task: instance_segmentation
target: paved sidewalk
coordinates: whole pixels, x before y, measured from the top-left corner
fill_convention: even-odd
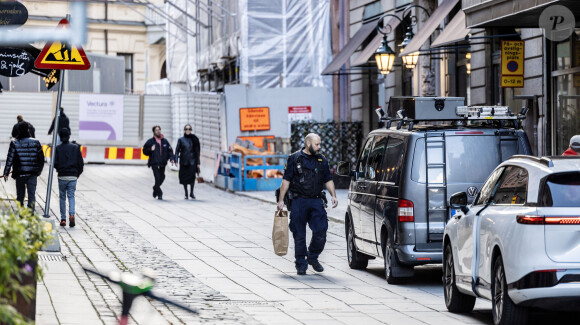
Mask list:
[[[114,270],[138,271],[144,267],[156,269],[158,276],[154,292],[200,310],[199,316],[143,298],[136,301],[131,314],[131,324],[366,324],[491,324],[490,303],[479,300],[474,312],[466,315],[449,314],[444,306],[440,265],[417,268],[416,277],[404,285],[388,285],[384,279],[382,260],[371,261],[367,270],[351,270],[347,264],[343,223],[330,222],[326,248],[320,259],[325,268],[325,273],[316,273],[309,269],[307,276],[296,276],[293,260],[293,244],[291,239],[289,254],[283,257],[274,255],[271,240],[272,220],[275,209],[272,193],[245,193],[238,195],[217,189],[208,184],[196,185],[197,200],[183,200],[183,188],[178,184],[177,173],[169,172],[163,188],[165,201],[158,201],[151,197],[153,176],[147,167],[87,165],[77,187],[77,228],[58,228],[63,253],[40,257],[47,269],[45,279],[38,285],[37,306],[37,324],[114,324],[121,310],[119,289],[97,277],[86,274],[80,266],[88,266],[103,272]],[[37,213],[43,209],[47,174],[46,170],[39,181]],[[339,202],[343,206],[329,212],[332,218],[342,219],[346,202],[344,191],[339,193]],[[14,193],[14,180],[0,185],[0,197],[6,198]],[[52,216],[58,215],[58,197],[54,191],[51,203]],[[247,197],[263,195],[266,202]]]

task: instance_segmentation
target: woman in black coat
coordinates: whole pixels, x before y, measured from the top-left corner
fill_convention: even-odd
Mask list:
[[[180,138],[177,143],[175,155],[175,164],[179,163],[179,182],[184,186],[185,194],[185,199],[188,199],[187,185],[189,184],[191,187],[189,195],[192,199],[196,199],[193,191],[196,178],[196,173],[199,174],[200,170],[200,144],[199,140],[192,132],[192,128],[190,124],[184,126],[184,136]]]

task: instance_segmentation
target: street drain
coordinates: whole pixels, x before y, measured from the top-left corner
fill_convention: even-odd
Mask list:
[[[40,261],[53,262],[60,262],[64,261],[63,256],[62,254],[38,254],[38,258]]]

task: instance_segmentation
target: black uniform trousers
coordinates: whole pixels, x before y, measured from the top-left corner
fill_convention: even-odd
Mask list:
[[[295,257],[297,266],[307,264],[306,258],[313,260],[317,260],[324,248],[326,241],[326,237],[328,226],[328,222],[327,215],[322,202],[321,198],[309,198],[299,197],[293,199],[290,216],[290,223],[289,228],[293,235],[295,246]],[[312,236],[308,250],[306,246],[306,225],[308,225],[312,231]]]
[[[158,196],[162,196],[163,193],[161,189],[161,186],[165,179],[165,173],[166,165],[158,165],[156,164],[151,166],[155,180],[155,183],[153,187],[154,193]]]

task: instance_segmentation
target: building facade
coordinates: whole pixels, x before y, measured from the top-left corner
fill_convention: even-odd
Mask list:
[[[165,5],[163,0],[151,0],[149,5],[126,1],[109,1],[87,1],[87,43],[83,45],[84,51],[89,54],[112,56],[116,57],[124,63],[124,69],[119,72],[124,83],[124,89],[118,93],[142,93],[147,83],[165,78],[165,59],[166,55],[165,46]],[[28,11],[29,18],[24,27],[56,28],[60,20],[70,13],[70,1],[42,1],[22,0]],[[22,77],[2,81],[4,88],[16,91],[41,91],[45,90],[42,79],[30,73]],[[90,74],[83,74],[91,78],[108,78],[104,73],[100,73],[99,67],[92,66]],[[97,84],[92,80],[82,88],[77,90],[99,92],[98,88],[91,86]],[[32,44],[42,50],[43,44]]]
[[[363,121],[367,132],[379,126],[374,111],[379,106],[386,106],[391,96],[452,96],[465,97],[467,105],[507,105],[515,114],[523,107],[530,108],[523,124],[535,155],[557,155],[567,148],[570,136],[580,133],[578,118],[578,95],[580,63],[579,21],[572,21],[560,39],[556,40],[550,35],[549,25],[542,24],[542,13],[547,12],[556,17],[564,17],[566,13],[580,17],[580,5],[579,1],[559,0],[388,0],[375,1],[354,0],[335,0],[333,15],[333,60],[323,72],[334,76],[335,106],[335,115],[342,120]],[[524,41],[522,84],[515,87],[502,86],[502,45],[504,41]],[[398,54],[391,71],[386,75],[378,74],[373,54],[381,44],[382,34],[376,30],[378,26],[386,26],[381,29],[387,36],[389,47]],[[406,67],[401,60],[403,56],[419,53],[415,68]],[[339,8],[349,8],[347,17]],[[412,31],[412,38],[407,37],[409,27]]]

